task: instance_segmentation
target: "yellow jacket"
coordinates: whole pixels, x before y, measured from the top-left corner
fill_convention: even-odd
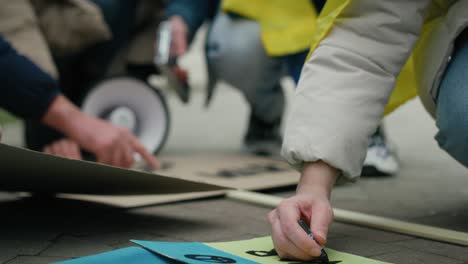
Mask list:
[[[222,9],[227,12],[233,12],[258,21],[261,29],[261,36],[265,49],[270,56],[278,56],[291,54],[306,50],[312,46],[313,51],[320,41],[324,38],[331,28],[335,20],[346,6],[348,6],[351,0],[336,0],[328,1],[318,20],[316,11],[310,0],[294,0],[294,4],[289,0],[224,0],[222,4]],[[417,93],[416,90],[412,59],[410,59],[399,79],[399,89],[396,89],[387,107],[385,112],[389,113],[408,100],[415,97]]]
[[[312,37],[315,31],[315,23],[317,15],[315,8],[310,0],[224,0],[222,4],[223,11],[232,12],[260,22],[261,36],[265,49],[269,55],[274,56],[288,55],[306,50],[310,48]]]
[[[418,90],[424,105],[431,115],[434,115],[435,106],[433,101],[436,96],[441,72],[445,69],[445,62],[448,56],[447,51],[456,34],[466,19],[462,19],[461,14],[468,12],[466,4],[456,3],[462,1],[446,0],[433,0],[426,13],[426,17],[418,43],[416,45],[412,55],[408,60],[400,73],[394,90],[385,110],[385,114],[390,113],[404,103],[418,95]],[[351,4],[352,0],[328,0],[316,23],[316,31],[313,37],[311,48],[312,53],[321,41],[325,38],[332,28],[336,20],[341,14],[345,8]],[[446,23],[452,26],[451,30],[446,30],[445,34],[442,33],[440,28],[442,23]],[[459,6],[460,14],[456,16],[453,6]],[[431,59],[434,54],[436,58]],[[450,12],[453,16],[448,16]]]
[[[468,24],[468,0],[395,0],[387,1],[365,0],[328,0],[316,23],[316,33],[313,38],[311,54],[303,69],[284,137],[282,154],[289,163],[300,169],[304,162],[322,160],[340,170],[344,179],[352,180],[359,176],[365,156],[369,138],[375,130],[384,112],[389,112],[401,104],[418,94],[427,110],[434,115],[437,91],[452,51],[454,41],[458,35]],[[392,99],[385,110],[390,95]]]

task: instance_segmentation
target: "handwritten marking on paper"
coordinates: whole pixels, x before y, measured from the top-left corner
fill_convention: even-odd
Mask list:
[[[202,255],[186,254],[188,255],[184,255],[184,257],[195,260],[210,263],[235,263],[237,262],[233,259],[225,257],[210,255]]]
[[[228,179],[243,177],[254,176],[259,174],[272,173],[278,173],[285,172],[291,169],[287,166],[283,166],[272,163],[267,164],[251,164],[245,167],[224,169],[221,169],[213,173],[200,172],[199,175],[204,176],[213,177],[230,178]]]

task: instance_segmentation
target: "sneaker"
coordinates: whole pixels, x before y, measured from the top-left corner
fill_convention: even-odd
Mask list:
[[[281,149],[282,139],[280,135],[280,128],[281,118],[273,122],[266,122],[251,114],[249,124],[248,130],[244,139],[243,152],[256,155],[263,156],[279,156]]]
[[[378,176],[390,176],[398,173],[400,167],[398,159],[395,152],[386,139],[381,127],[380,126],[371,138],[367,151],[366,159],[365,159],[362,171],[361,176],[367,177]]]

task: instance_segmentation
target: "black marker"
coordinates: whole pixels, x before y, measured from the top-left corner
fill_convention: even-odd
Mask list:
[[[320,245],[315,239],[309,227],[303,220],[299,220],[298,223],[301,227],[307,234],[308,236],[318,244]],[[323,264],[327,264],[329,263],[329,259],[327,254],[324,249],[324,248],[321,249],[320,262]]]

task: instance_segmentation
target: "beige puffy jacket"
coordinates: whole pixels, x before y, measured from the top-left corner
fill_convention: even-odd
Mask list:
[[[405,0],[378,1],[374,0],[354,0],[338,18],[328,36],[321,42],[304,66],[286,128],[282,154],[290,164],[300,170],[305,162],[322,160],[342,171],[339,181],[354,180],[360,175],[369,139],[378,125],[399,73],[412,51],[419,37],[421,26],[437,2],[443,2],[447,11],[427,37],[431,40],[423,49],[417,63],[422,63],[424,70],[418,75],[422,77],[420,96],[428,111],[433,114],[435,108],[434,97],[457,35],[468,25],[468,0],[455,1]]]
[[[0,0],[0,34],[8,40],[18,52],[26,56],[42,69],[53,77],[58,78],[58,73],[51,54],[58,55],[72,54],[98,42],[110,39],[112,35],[99,8],[91,0]],[[137,23],[140,30],[133,38],[128,49],[122,56],[131,63],[140,64],[152,63],[154,51],[155,29],[158,24],[162,9],[162,0],[145,0],[139,2],[137,13]]]

